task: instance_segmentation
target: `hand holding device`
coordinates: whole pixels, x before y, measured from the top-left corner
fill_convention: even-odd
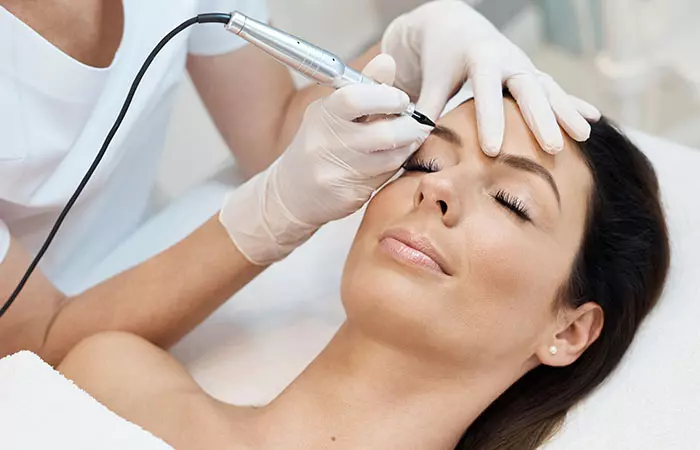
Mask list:
[[[229,194],[220,213],[220,220],[239,249],[252,263],[266,265],[281,259],[306,240],[322,225],[330,221],[342,218],[356,211],[368,201],[372,193],[392,177],[428,136],[433,127],[420,124],[409,116],[359,123],[354,119],[375,114],[396,115],[405,111],[410,102],[408,95],[388,85],[394,82],[395,64],[388,55],[378,55],[363,71],[364,75],[387,84],[350,84],[313,103],[308,107],[298,133],[286,151],[272,166]]]

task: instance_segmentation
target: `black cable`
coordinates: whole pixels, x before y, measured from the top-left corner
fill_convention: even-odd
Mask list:
[[[157,55],[168,42],[178,34],[192,25],[200,23],[220,23],[227,24],[231,18],[231,14],[217,13],[201,14],[182,23],[165,36],[156,46],[148,56],[134,80],[127,96],[116,120],[94,160],[75,191],[70,198],[54,224],[48,236],[37,253],[18,285],[0,310],[0,318],[4,315],[19,295],[55,237],[67,215],[79,197],[101,161],[107,149],[117,132],[131,104],[140,83],[146,72]]]

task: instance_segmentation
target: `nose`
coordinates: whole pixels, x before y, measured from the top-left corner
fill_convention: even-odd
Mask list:
[[[414,197],[414,206],[417,210],[423,208],[434,213],[439,213],[444,224],[448,227],[452,227],[458,224],[460,216],[460,202],[452,179],[442,171],[424,175],[422,176]]]

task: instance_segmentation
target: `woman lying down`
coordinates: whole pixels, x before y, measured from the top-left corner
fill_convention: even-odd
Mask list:
[[[344,268],[341,293],[347,319],[321,354],[276,400],[260,408],[224,404],[207,395],[172,356],[138,337],[116,333],[97,335],[78,345],[58,368],[103,404],[179,449],[471,449],[535,449],[557,430],[568,410],[608,377],[623,357],[639,326],[660,295],[668,268],[669,248],[656,177],[646,157],[605,119],[593,125],[591,139],[582,145],[569,141],[556,157],[540,151],[513,100],[506,100],[506,137],[500,157],[488,158],[478,147],[474,103],[468,101],[444,117],[423,147],[405,164],[406,174],[377,193],[368,207]]]

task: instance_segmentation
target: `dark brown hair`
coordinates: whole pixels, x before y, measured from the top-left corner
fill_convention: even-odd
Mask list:
[[[656,303],[662,291],[669,265],[670,252],[667,230],[660,198],[658,182],[652,165],[642,152],[609,121],[604,118],[592,125],[591,138],[578,146],[593,176],[593,186],[587,214],[587,223],[581,246],[568,281],[560,290],[559,300],[574,308],[592,300],[600,305],[604,313],[604,324],[599,338],[571,365],[564,367],[538,366],[520,379],[490,405],[466,431],[457,447],[458,450],[535,450],[558,430],[570,408],[594,390],[618,365],[629,346],[640,324]]]

